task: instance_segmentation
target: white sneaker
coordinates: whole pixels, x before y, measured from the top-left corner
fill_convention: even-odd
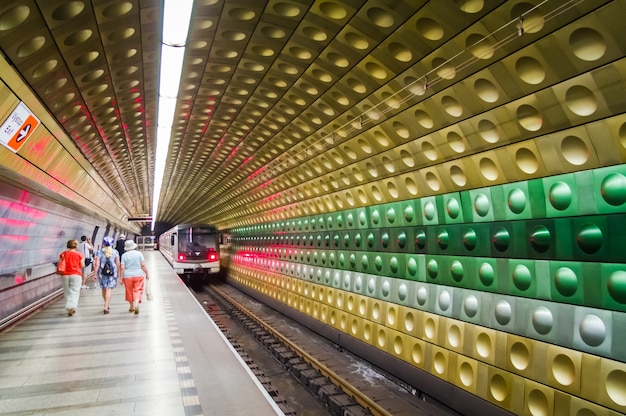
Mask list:
[[[81,289],[88,289],[89,287],[85,285],[81,286]]]

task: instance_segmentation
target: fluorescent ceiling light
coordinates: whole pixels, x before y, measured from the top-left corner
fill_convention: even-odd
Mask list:
[[[178,92],[180,85],[186,43],[194,0],[165,0],[164,5],[160,70],[159,95],[157,123],[155,164],[152,206],[152,231],[155,226],[165,167],[171,136],[171,131],[174,118]]]

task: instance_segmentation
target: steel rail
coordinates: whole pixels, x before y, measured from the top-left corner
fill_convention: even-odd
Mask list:
[[[271,334],[289,347],[295,353],[323,375],[329,378],[333,383],[341,388],[345,393],[349,395],[363,407],[367,409],[375,416],[393,416],[387,411],[359,390],[298,346],[271,327],[244,306],[216,287],[211,285],[211,288],[237,307],[251,319],[255,321]]]

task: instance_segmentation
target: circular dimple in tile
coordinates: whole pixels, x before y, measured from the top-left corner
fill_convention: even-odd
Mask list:
[[[17,56],[20,58],[24,58],[29,56],[37,52],[44,46],[46,42],[46,38],[43,36],[36,36],[27,40],[21,44],[17,49]]]
[[[393,26],[395,22],[392,15],[387,12],[383,9],[378,7],[371,7],[367,12],[367,16],[374,25],[383,28],[388,28]]]
[[[116,18],[124,15],[128,13],[132,10],[133,6],[131,2],[124,1],[122,2],[115,2],[109,6],[106,7],[102,12],[105,17],[112,18]]]
[[[489,179],[487,180],[493,181],[497,180],[499,176],[499,172],[496,164],[489,158],[486,157],[481,159],[479,163],[479,167],[480,171],[484,178]]]
[[[302,33],[308,38],[317,42],[323,42],[327,40],[328,39],[328,35],[322,30],[315,27],[308,26],[303,29],[302,28]]]
[[[480,120],[477,126],[479,135],[485,142],[490,143],[497,143],[500,137],[500,135],[495,124],[489,120],[484,119]]]
[[[382,80],[386,79],[388,75],[386,70],[381,66],[377,64],[372,62],[369,62],[365,64],[365,68],[368,73],[374,78],[378,80]]]
[[[575,272],[569,268],[565,267],[561,267],[555,272],[554,277],[554,283],[555,287],[560,294],[567,297],[575,294],[578,288],[578,280],[577,276]]]
[[[578,85],[570,87],[567,91],[565,98],[567,107],[575,114],[581,116],[590,116],[596,112],[598,104],[595,96],[592,91],[583,86]]]
[[[467,177],[465,173],[462,169],[462,168],[456,165],[452,165],[450,169],[450,176],[452,180],[456,185],[461,187],[466,185],[467,183]]]
[[[84,10],[85,6],[84,1],[71,1],[63,4],[55,9],[52,13],[52,18],[59,21],[68,20],[73,18],[79,15]]]
[[[479,333],[476,339],[475,347],[477,352],[480,356],[484,358],[488,358],[491,354],[492,350],[492,343],[490,337],[485,333]]]
[[[471,365],[467,362],[463,362],[459,368],[459,379],[464,386],[469,387],[473,384],[474,378],[474,371]]]
[[[602,319],[595,315],[589,315],[584,316],[579,325],[579,332],[582,340],[588,345],[594,347],[599,346],[606,339],[606,327]]]
[[[281,39],[285,37],[286,36],[286,32],[282,29],[277,27],[270,26],[266,26],[261,29],[262,33],[266,36],[272,39]]]
[[[513,313],[511,305],[505,300],[500,300],[496,305],[494,312],[496,320],[500,325],[506,325],[510,322]]]
[[[350,88],[355,92],[359,94],[363,94],[367,92],[367,89],[365,85],[360,81],[354,78],[350,78],[346,81],[349,88]]]
[[[489,212],[490,208],[490,204],[489,200],[487,196],[483,194],[479,194],[475,197],[474,202],[474,209],[477,214],[482,217],[485,217]]]
[[[518,122],[522,128],[528,131],[534,132],[539,130],[542,126],[543,121],[541,115],[533,106],[524,104],[517,108],[516,114]]]
[[[438,156],[436,149],[434,145],[427,141],[423,141],[421,147],[421,148],[423,154],[428,160],[433,161],[437,160]]]
[[[295,5],[284,2],[280,2],[275,4],[273,8],[276,13],[280,16],[290,18],[297,17],[301,12],[300,8],[296,7]]]
[[[329,54],[328,52],[327,58],[332,64],[340,68],[344,68],[348,67],[350,63],[348,59],[344,56],[334,52],[330,52]]]
[[[408,177],[406,178],[405,179],[405,186],[407,190],[412,196],[416,196],[418,193],[418,188],[416,183],[412,178]]]
[[[451,149],[457,153],[461,153],[465,151],[465,144],[462,137],[457,132],[451,131],[446,136],[447,142]]]
[[[548,334],[552,329],[554,325],[554,318],[551,311],[547,308],[542,306],[536,309],[533,314],[532,319],[532,323],[534,328],[539,334],[544,335]]]
[[[65,38],[64,43],[67,46],[76,46],[81,44],[85,42],[90,39],[94,32],[90,29],[83,29],[72,33]]]
[[[0,16],[0,31],[8,31],[13,29],[25,22],[30,15],[30,8],[24,5],[18,5],[20,6],[13,7],[3,12]]]
[[[425,176],[426,182],[429,188],[434,191],[438,191],[441,187],[440,181],[439,180],[434,173],[430,172],[427,172]]]
[[[335,20],[339,20],[343,19],[347,16],[347,12],[346,8],[342,5],[338,3],[332,2],[325,2],[320,5],[320,12],[325,16],[331,19]]]
[[[466,40],[466,49],[475,57],[479,59],[489,59],[493,56],[495,51],[489,40],[478,34],[470,34]]]
[[[489,384],[489,389],[492,396],[496,401],[501,402],[505,400],[508,394],[508,386],[506,380],[500,374],[496,374],[491,377]]]
[[[495,103],[499,98],[499,93],[497,89],[493,83],[486,79],[482,78],[475,81],[474,85],[474,89],[478,97],[485,102],[490,103]]]
[[[626,384],[626,372],[620,369],[615,369],[610,372],[607,377],[605,385],[606,387],[606,391],[611,400],[620,406],[626,406],[626,392],[624,388]]]
[[[530,353],[526,345],[520,342],[514,342],[511,346],[509,357],[511,363],[516,369],[522,371],[529,367],[528,366],[530,361]]]
[[[352,32],[348,32],[345,36],[346,41],[354,48],[360,50],[365,50],[370,47],[370,43],[366,38],[359,34]]]
[[[548,400],[546,396],[541,390],[537,389],[532,389],[529,394],[528,399],[528,409],[531,416],[547,416],[551,415],[553,410],[550,406]]]
[[[434,124],[434,120],[433,119],[429,114],[422,110],[416,110],[414,114],[414,118],[417,123],[421,126],[426,129],[430,129],[433,128]],[[626,143],[626,138],[625,141]]]
[[[397,121],[393,123],[393,129],[398,136],[404,139],[408,139],[410,136],[410,132],[408,128],[402,123]]]
[[[386,185],[387,191],[390,197],[394,199],[396,199],[399,197],[399,193],[396,185],[392,182],[387,182]]]
[[[393,42],[388,46],[389,51],[394,58],[400,62],[410,62],[413,57],[412,53],[410,49],[404,45],[397,42]]]
[[[56,59],[52,59],[42,63],[39,65],[34,69],[32,74],[34,78],[40,78],[49,74],[56,69],[58,65],[58,61]]]
[[[600,187],[602,198],[609,204],[613,206],[620,206],[626,202],[626,177],[620,173],[611,173],[603,179]]]
[[[444,34],[444,29],[439,23],[434,20],[430,18],[421,18],[416,21],[416,26],[418,33],[426,39],[433,41],[437,41],[443,38]]]
[[[391,142],[387,135],[382,132],[378,130],[374,132],[374,137],[378,143],[379,144],[383,147],[387,147],[391,145]]]
[[[588,148],[585,142],[579,138],[575,136],[566,136],[561,142],[561,152],[563,156],[570,164],[578,166],[586,163],[589,159],[590,153]]]
[[[312,54],[309,50],[299,47],[293,47],[289,49],[289,53],[293,56],[299,59],[304,60],[308,60],[312,58]]]
[[[549,200],[551,204],[555,209],[559,210],[563,210],[569,207],[572,201],[573,197],[572,191],[568,184],[561,182],[556,182],[550,187],[549,194]]]
[[[411,153],[404,149],[400,150],[400,157],[404,165],[408,167],[414,167],[415,165],[415,161]]]
[[[507,201],[509,209],[514,213],[518,214],[522,213],[525,208],[527,203],[527,199],[525,194],[520,188],[515,188],[509,192]]]
[[[461,11],[470,14],[478,13],[483,9],[484,5],[484,0],[461,0],[454,3],[458,4],[458,6]]]
[[[67,82],[67,78],[61,78],[54,80],[52,83],[47,86],[44,92],[47,95],[53,93],[64,86]]]
[[[533,174],[537,172],[539,165],[536,155],[529,149],[525,148],[519,148],[515,154],[515,160],[518,167],[522,171],[527,174]]]
[[[450,96],[444,96],[441,101],[441,103],[446,113],[453,117],[458,117],[462,116],[463,112],[463,108],[459,102],[454,98]]]
[[[515,64],[515,69],[520,79],[526,83],[531,85],[535,85],[539,84],[544,81],[546,75],[545,70],[540,62],[533,58],[525,56],[518,59]]]
[[[570,34],[569,41],[570,48],[574,55],[580,59],[586,61],[595,61],[603,57],[607,48],[606,42],[600,33],[590,28],[579,28]]]
[[[559,354],[554,357],[551,368],[553,377],[562,385],[569,386],[573,384],[576,378],[576,369],[574,363],[571,358],[564,354]]]

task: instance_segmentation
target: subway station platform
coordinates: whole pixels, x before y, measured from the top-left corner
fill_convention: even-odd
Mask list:
[[[283,415],[281,411],[158,251],[145,251],[153,298],[150,302],[144,296],[138,316],[128,312],[128,304],[124,299],[124,287],[120,285],[114,290],[109,314],[103,314],[103,302],[100,289],[83,289],[75,316],[67,317],[62,297],[30,318],[0,335],[0,414],[5,416],[30,415],[57,415],[96,416],[100,415],[167,416],[219,415],[224,416],[251,415]]]

